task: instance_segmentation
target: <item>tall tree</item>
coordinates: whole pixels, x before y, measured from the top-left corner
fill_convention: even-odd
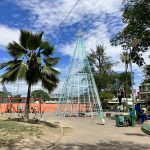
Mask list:
[[[35,84],[39,81],[41,81],[43,87],[47,89],[50,92],[57,86],[58,80],[57,76],[59,72],[54,69],[53,66],[58,63],[58,58],[51,57],[54,51],[54,49],[47,41],[43,41],[42,38],[43,32],[34,34],[30,32],[22,30],[20,32],[20,36],[19,43],[15,42],[15,41],[11,43],[8,44],[7,48],[9,55],[11,55],[13,59],[10,61],[1,64],[0,69],[1,69],[5,68],[5,72],[1,75],[2,80],[1,81],[2,83],[9,82],[14,82],[18,80],[25,80],[28,85],[27,99],[25,105],[25,111],[24,120],[28,121],[29,119],[29,114],[31,90],[31,86]]]
[[[126,102],[127,104],[127,100],[128,92],[127,94],[128,88],[128,67],[130,60],[130,59],[129,55],[127,51],[123,52],[120,56],[121,61],[125,64],[125,84],[124,89]]]
[[[112,73],[112,68],[113,64],[111,63],[109,59],[111,58],[107,56],[106,55],[104,46],[100,45],[98,45],[97,44],[95,52],[94,50],[91,50],[91,53],[89,53],[89,60],[92,67],[93,73],[94,71],[94,75],[96,82],[99,93],[103,88],[103,90],[105,89],[109,89],[107,88],[111,86],[108,86],[110,82],[109,82],[111,77],[109,75],[111,71]]]
[[[126,49],[130,48],[132,46],[131,56],[132,60],[140,66],[142,66],[144,62],[142,55],[143,52],[147,51],[150,45],[150,1],[148,0],[123,0],[123,10],[122,8],[123,14],[123,21],[126,25],[123,30],[118,33],[111,41],[113,45],[121,45]]]
[[[92,50],[91,51],[90,55],[89,53],[90,60],[94,69],[96,70],[94,71],[100,73],[98,74],[102,73],[106,73],[110,71],[111,71],[111,69],[113,65],[109,60],[111,58],[107,56],[106,55],[104,46],[100,45],[97,45],[96,47],[96,51]]]

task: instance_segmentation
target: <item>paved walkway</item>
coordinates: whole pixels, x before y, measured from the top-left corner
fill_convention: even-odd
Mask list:
[[[67,117],[69,118],[51,118],[50,120],[53,122],[60,123],[64,128],[64,134],[60,140],[59,140],[55,146],[51,147],[51,149],[60,150],[112,150],[120,150],[118,149],[125,150],[150,150],[150,136],[148,136],[141,131],[140,126],[132,127],[116,127],[115,124],[115,120],[110,119],[112,118],[106,119],[106,124],[104,125],[99,125],[100,121],[97,119],[92,120],[91,118],[71,118]]]

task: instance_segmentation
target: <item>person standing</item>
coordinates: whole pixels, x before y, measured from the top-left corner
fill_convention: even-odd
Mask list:
[[[135,106],[136,113],[137,117],[137,122],[139,122],[142,114],[141,107],[140,103],[137,103]]]

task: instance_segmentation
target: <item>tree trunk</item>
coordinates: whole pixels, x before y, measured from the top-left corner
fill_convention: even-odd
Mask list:
[[[29,121],[29,117],[30,107],[30,102],[31,88],[31,84],[29,83],[28,87],[27,98],[25,104],[25,108],[24,121]]]
[[[127,96],[128,95],[127,92],[128,80],[127,76],[127,72],[128,68],[127,63],[125,63],[125,95],[126,103],[126,107],[128,107],[128,103]]]

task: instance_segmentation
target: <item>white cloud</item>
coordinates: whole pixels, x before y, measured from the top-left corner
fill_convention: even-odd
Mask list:
[[[50,30],[50,32],[54,31],[54,28],[58,26],[64,19],[67,15],[68,13],[77,1],[78,0],[56,0],[52,2],[48,0],[45,0],[41,2],[41,0],[36,0],[32,1],[28,0],[24,1],[20,1],[16,0],[17,4],[24,9],[29,10],[31,13],[31,19],[34,25],[34,27],[42,29],[46,28],[45,29],[49,32]],[[91,1],[85,0],[80,0],[80,1],[76,7],[74,9],[66,21],[64,25],[70,25],[75,23],[80,22],[84,19],[86,15],[92,15],[93,19],[95,17],[100,17],[98,16],[104,17],[106,17],[101,14],[104,12],[113,16],[116,16],[117,14],[118,18],[121,14],[120,9],[122,0],[89,0]]]
[[[116,46],[118,47],[111,46],[110,41],[110,37],[107,31],[107,26],[104,24],[100,22],[97,22],[96,25],[97,27],[93,29],[89,30],[89,32],[83,36],[83,42],[85,46],[87,51],[90,51],[91,47],[93,49],[95,49],[96,45],[99,44],[103,45],[107,48],[106,49],[107,56],[110,56],[112,61],[115,63],[115,62],[119,62],[113,67],[114,70],[118,72],[122,72],[125,70],[124,63],[123,64],[120,60],[120,54],[121,54],[123,50],[121,47],[122,46]],[[138,89],[138,87],[143,79],[143,75],[142,70],[138,65],[132,63],[133,70],[134,74],[134,81],[135,83],[134,88]],[[71,42],[73,43],[69,43],[60,48],[60,50],[64,55],[68,55],[72,56],[73,54],[74,48],[75,50],[76,41]],[[143,57],[144,57],[146,63],[149,64],[150,62],[149,56],[149,52],[145,53],[144,53]],[[130,68],[129,66],[129,70],[130,72]]]
[[[69,43],[65,45],[60,46],[60,49],[59,50],[62,54],[72,56],[76,45],[76,42],[74,41],[71,43]]]
[[[91,49],[95,49],[98,44],[104,45],[105,49],[106,47],[106,52],[108,56],[112,57],[112,61],[114,62],[118,62],[120,59],[120,55],[122,51],[122,50],[121,46],[116,46],[118,47],[111,46],[109,32],[108,34],[107,27],[104,23],[100,22],[97,22],[97,27],[89,30],[87,34],[86,32],[83,36],[83,42],[87,51],[90,52]],[[73,43],[69,43],[65,45],[62,45],[60,48],[61,53],[65,54],[63,55],[68,55],[72,56],[73,54],[74,48],[75,50],[76,41],[71,42]]]
[[[143,53],[143,57],[146,64],[150,64],[150,51],[146,51],[148,52]],[[149,50],[150,50],[150,49],[149,48]]]
[[[121,23],[121,16],[122,14],[120,10],[122,0],[80,0],[80,1],[68,18],[63,26],[67,27],[68,25],[72,25],[75,23],[81,23],[81,25],[86,26],[86,23],[82,24],[82,20],[86,20],[92,24],[93,28],[89,27],[89,30],[84,34],[83,39],[86,49],[88,52],[91,48],[94,49],[97,44],[102,44],[106,47],[106,51],[107,55],[112,57],[112,62],[116,62],[120,61],[120,55],[123,51],[121,47],[119,46],[115,47],[111,46],[110,42],[111,34],[119,31],[123,25],[118,24],[118,19],[119,17]],[[44,1],[38,0],[32,0],[20,1],[16,0],[17,4],[24,9],[29,10],[31,14],[29,19],[33,24],[33,26],[37,29],[44,29],[48,32],[46,33],[52,33],[58,26],[63,20],[66,16],[70,10],[77,1],[78,0],[56,0],[52,2],[53,1],[45,0]],[[70,42],[65,44],[66,45],[61,45],[59,48],[61,52],[65,55],[67,55],[72,56],[76,43],[76,41],[71,41],[73,42],[68,41]],[[113,68],[117,71],[123,71],[124,69],[124,65],[123,63],[119,63]],[[133,69],[135,73],[135,79],[137,73],[139,78],[141,71],[137,65],[133,65]],[[113,18],[107,22],[107,17],[108,13]],[[146,62],[150,62],[148,58],[146,58]],[[142,78],[142,73],[141,76]]]
[[[8,27],[8,26],[0,24],[0,43],[1,47],[5,46],[3,47],[7,46],[8,43],[13,41],[17,41],[17,43],[19,39],[19,35],[20,33],[18,29]]]
[[[116,55],[121,52],[120,51],[120,47],[112,47],[109,42],[110,38],[110,34],[107,26],[111,26],[112,33],[117,32],[120,27],[119,25],[118,27],[118,19],[117,21],[115,17],[120,18],[120,23],[121,21],[121,4],[122,0],[88,0],[80,0],[78,4],[73,10],[70,15],[67,19],[63,26],[71,25],[75,23],[81,23],[83,26],[87,26],[86,23],[82,23],[82,21],[87,19],[93,25],[93,29],[89,27],[89,31],[86,32],[84,36],[84,42],[87,50],[90,50],[91,48],[95,49],[95,45],[98,44],[105,44],[106,47],[108,52],[107,53],[114,56],[115,54],[115,61],[116,59]],[[32,1],[28,0],[24,1],[20,1],[16,0],[17,4],[22,8],[26,10],[29,10],[31,14],[30,16],[34,26],[38,29],[45,29],[47,33],[52,33],[57,26],[62,22],[67,15],[70,10],[74,5],[77,1],[78,0],[56,0],[52,2],[48,0],[45,0],[41,2],[40,0],[34,0]],[[68,55],[72,55],[74,50],[75,44],[74,40],[70,43],[68,43],[64,45],[61,45],[60,48],[62,53]],[[111,22],[105,23],[106,22],[108,18],[107,17],[108,14],[114,18],[110,20],[112,21]]]

